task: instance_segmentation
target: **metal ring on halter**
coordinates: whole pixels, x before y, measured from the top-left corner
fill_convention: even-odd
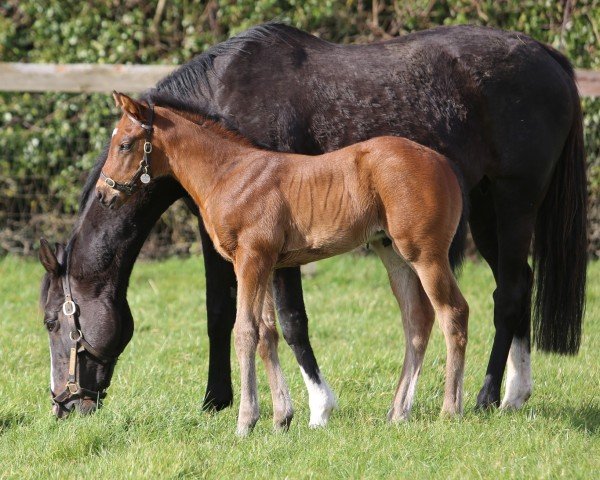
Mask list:
[[[74,342],[77,342],[81,340],[83,336],[81,330],[78,329],[76,333],[78,334],[78,336],[77,338],[73,338],[73,331],[70,331],[69,334],[70,339]]]
[[[143,147],[145,153],[151,153],[152,151],[152,144],[148,141],[146,140]]]
[[[65,316],[74,315],[76,312],[76,306],[75,302],[71,300],[68,300],[63,303],[62,308],[63,312]]]
[[[109,187],[114,188],[115,186],[115,181],[112,179],[107,177],[106,179],[105,177],[105,182]]]

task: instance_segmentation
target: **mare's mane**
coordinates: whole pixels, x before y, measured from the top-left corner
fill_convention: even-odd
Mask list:
[[[165,106],[190,113],[201,115],[216,124],[214,128],[220,127],[223,135],[235,135],[239,141],[239,136],[229,124],[225,129],[220,124],[227,123],[214,112],[210,111],[209,101],[212,97],[211,79],[222,81],[215,76],[214,60],[219,56],[234,55],[242,55],[248,52],[243,48],[251,43],[267,44],[275,40],[280,40],[289,44],[298,42],[294,36],[307,34],[284,24],[272,22],[254,27],[212,47],[203,53],[199,54],[157,83],[156,88],[142,95],[142,99],[152,98],[158,101],[154,102],[159,106],[158,99],[165,102]],[[79,206],[80,215],[84,211],[90,196],[94,194],[95,186],[107,157],[108,143],[90,171],[82,191]]]

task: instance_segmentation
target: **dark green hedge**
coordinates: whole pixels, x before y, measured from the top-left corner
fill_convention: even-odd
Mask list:
[[[365,42],[444,24],[472,23],[522,31],[565,52],[577,68],[600,69],[599,39],[600,3],[594,0],[573,2],[576,6],[565,15],[564,2],[547,0],[515,0],[443,1],[421,0],[389,1],[329,0],[257,0],[196,2],[185,0],[166,0],[163,14],[157,14],[157,1],[125,0],[98,0],[91,2],[64,0],[8,0],[0,3],[0,61],[28,62],[139,63],[180,64],[212,45],[255,24],[274,19],[281,20],[336,42]],[[0,223],[0,251],[27,249],[41,228],[61,227],[56,234],[66,235],[64,223],[53,220],[60,213],[72,214],[75,210],[82,180],[108,137],[111,124],[116,120],[109,95],[0,93]],[[587,147],[590,166],[590,181],[593,200],[592,217],[596,253],[600,252],[600,100],[585,99],[584,103]]]

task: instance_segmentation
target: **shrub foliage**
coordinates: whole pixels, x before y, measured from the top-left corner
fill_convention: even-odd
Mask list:
[[[0,3],[0,61],[9,62],[181,64],[208,47],[258,23],[277,19],[336,42],[364,42],[387,38],[434,26],[470,23],[522,31],[563,51],[578,68],[600,69],[600,4],[594,0],[565,1],[543,0],[409,0],[393,1],[331,0],[253,0],[193,2],[188,0],[147,1],[137,0],[100,0],[93,2],[54,0],[9,0]],[[41,94],[0,92],[0,251],[28,252],[42,230],[48,235],[65,238],[77,207],[77,200],[85,174],[109,137],[110,126],[116,119],[110,96],[99,94]],[[583,99],[590,179],[591,207],[590,223],[591,251],[600,255],[600,99]],[[160,235],[151,245],[176,244],[177,251],[188,250],[190,239],[195,246],[194,221],[185,220],[185,215],[176,209],[159,224]]]

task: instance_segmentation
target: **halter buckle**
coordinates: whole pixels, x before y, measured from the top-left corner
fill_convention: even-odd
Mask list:
[[[108,177],[106,179],[105,177],[105,182],[109,187],[114,188],[115,186],[115,181],[112,179]]]
[[[147,154],[152,152],[152,146],[151,142],[150,142],[146,140],[143,147],[145,153]]]
[[[76,311],[76,304],[72,300],[68,300],[63,303],[62,309],[65,316],[75,315]]]
[[[66,386],[71,395],[76,395],[79,391],[79,385],[75,382],[68,382]]]

